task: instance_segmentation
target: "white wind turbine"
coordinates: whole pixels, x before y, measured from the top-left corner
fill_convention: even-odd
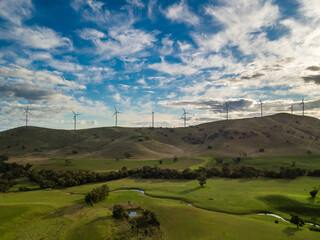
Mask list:
[[[73,117],[74,123],[74,130],[76,130],[76,126],[77,116],[81,114],[78,114],[73,111],[72,111],[74,115],[74,119]]]

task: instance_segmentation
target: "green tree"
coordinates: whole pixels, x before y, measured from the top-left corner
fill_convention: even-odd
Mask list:
[[[303,220],[303,219],[300,218],[297,214],[293,213],[291,213],[291,216],[290,223],[294,224],[298,227],[297,228],[301,227],[305,224]]]
[[[315,198],[318,192],[318,189],[313,189],[315,190],[310,191],[310,194],[312,198]]]
[[[65,165],[68,166],[72,165],[72,163],[70,159],[66,159],[65,161]]]
[[[201,174],[199,178],[198,179],[200,186],[203,188],[206,183],[207,178],[205,174]]]
[[[113,217],[119,219],[124,219],[124,218],[128,219],[128,217],[129,217],[124,208],[122,205],[114,205],[113,208]]]

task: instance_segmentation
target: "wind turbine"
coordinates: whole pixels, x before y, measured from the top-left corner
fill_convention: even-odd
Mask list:
[[[117,123],[118,119],[117,121],[118,118],[117,117],[118,113],[121,113],[121,112],[118,112],[115,106],[114,107],[115,111],[113,115],[114,117],[115,115],[115,127],[117,127]]]
[[[183,113],[181,117],[181,119],[184,119],[184,127],[186,127],[187,121],[187,114],[189,114],[188,111],[187,113],[183,107]]]
[[[226,117],[227,121],[229,116],[228,115],[229,111],[229,107],[230,107],[227,102],[225,102],[225,106],[223,110],[226,110]]]
[[[302,105],[302,114],[304,117],[304,109],[305,107],[304,98],[302,98],[302,102],[299,104]]]
[[[154,128],[154,112],[152,110],[152,128]]]
[[[261,118],[263,115],[263,101],[262,103],[261,99],[259,99],[260,103],[258,108],[261,108]]]
[[[32,115],[28,108],[28,105],[27,108],[25,112],[24,112],[26,115],[26,126],[28,126],[28,115],[31,114]]]
[[[289,109],[291,110],[291,114],[293,114],[293,103]]]
[[[73,117],[74,121],[74,130],[76,130],[76,124],[77,116],[81,114],[77,114],[73,111],[72,111],[74,115],[74,119]]]

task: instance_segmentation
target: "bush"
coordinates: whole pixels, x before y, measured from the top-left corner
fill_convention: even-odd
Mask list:
[[[108,196],[110,191],[108,186],[104,184],[104,185],[100,186],[102,187],[95,188],[91,191],[86,194],[85,199],[85,200],[87,204],[91,204],[93,207],[93,203],[97,203],[102,201],[103,200]]]
[[[9,156],[5,155],[0,155],[0,162],[9,160]]]
[[[20,192],[25,191],[29,191],[30,189],[31,188],[21,186],[20,188],[19,186],[19,190]]]
[[[132,154],[127,152],[125,153],[124,154],[125,158],[129,158],[132,157]]]
[[[129,217],[124,208],[122,205],[114,205],[113,208],[113,217],[117,219],[128,219]]]
[[[313,189],[315,190],[310,191],[310,194],[312,198],[315,198],[318,192],[318,189]]]
[[[264,152],[264,148],[260,148],[259,151],[260,152]]]
[[[174,156],[173,161],[176,162],[178,161],[178,157],[176,156]]]

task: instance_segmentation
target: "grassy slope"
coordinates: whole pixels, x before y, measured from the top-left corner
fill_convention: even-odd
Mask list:
[[[278,224],[274,224],[274,219],[262,216],[237,216],[226,214],[212,212],[191,207],[186,204],[179,201],[164,199],[157,199],[148,197],[136,192],[124,191],[111,193],[107,199],[93,208],[89,207],[84,204],[83,195],[71,195],[58,190],[50,191],[41,191],[18,193],[0,194],[0,239],[80,239],[102,239],[108,238],[113,239],[111,235],[122,230],[113,221],[110,215],[111,213],[109,209],[114,203],[127,203],[128,200],[134,203],[138,203],[144,208],[151,209],[155,211],[161,223],[161,227],[165,239],[257,239],[257,235],[261,239],[318,239],[318,233],[311,232],[305,229],[297,231],[294,226],[281,222]],[[77,189],[70,188],[70,192]]]
[[[44,159],[40,161],[34,162],[34,168],[37,169],[72,170],[80,170],[101,171],[105,171],[118,170],[125,166],[129,169],[136,168],[140,168],[144,166],[156,166],[160,168],[183,169],[190,167],[194,165],[203,163],[205,161],[200,159],[194,158],[179,158],[177,162],[173,162],[173,159],[162,159],[162,164],[160,164],[158,160],[136,160],[122,159],[118,161],[114,160],[103,159],[87,158],[75,159],[71,159],[72,164],[69,166],[65,166],[65,158],[53,158],[48,160]]]
[[[204,156],[223,155],[238,156],[241,151],[247,152],[249,156],[266,156],[305,155],[308,150],[315,154],[320,154],[320,121],[314,118],[285,114],[278,114],[266,117],[213,122],[186,128],[157,128],[153,129],[145,128],[99,128],[74,131],[68,130],[57,130],[32,127],[23,127],[5,131],[0,133],[0,153],[29,158],[36,157],[49,157],[65,156],[76,158],[88,157],[113,159],[117,157],[124,158],[125,153],[130,153],[134,159],[156,159],[170,157],[174,155],[183,156]],[[259,152],[262,147],[265,151],[263,153]],[[209,145],[213,149],[206,149]]]
[[[316,178],[306,177],[302,177],[294,180],[276,179],[226,179],[220,178],[207,180],[206,187],[202,189],[196,180],[151,180],[129,179],[120,180],[109,182],[110,189],[129,188],[137,188],[144,189],[146,193],[153,196],[168,197],[185,200],[199,207],[223,212],[239,214],[244,214],[262,212],[269,212],[276,213],[288,218],[291,212],[295,212],[308,219],[312,216],[316,217],[320,215],[320,198],[311,199],[309,193],[314,187],[320,187],[319,183]],[[93,187],[100,184],[86,185],[74,187],[71,190],[78,193],[84,193]]]

